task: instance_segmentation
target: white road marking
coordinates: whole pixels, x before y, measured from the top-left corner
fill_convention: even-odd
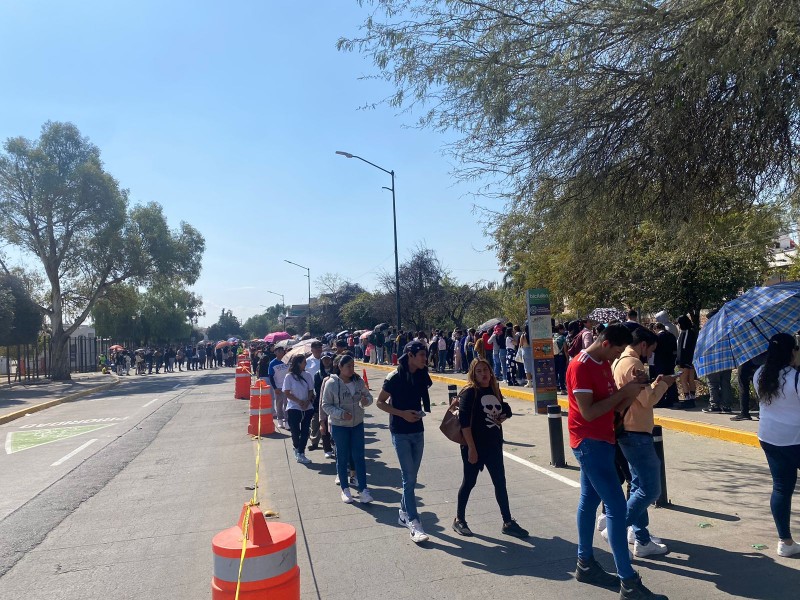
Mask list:
[[[98,440],[97,438],[88,441],[74,450],[63,457],[57,461],[51,464],[51,466],[58,466],[71,458]]]
[[[181,385],[181,384],[179,384],[175,385],[172,389],[177,389],[182,386]]]
[[[159,400],[159,398],[156,398],[148,402],[144,405],[142,406],[143,408],[146,407]]]
[[[6,454],[11,454],[12,452],[12,432],[8,432],[6,438],[5,444],[5,448]]]
[[[572,480],[540,466],[518,457],[504,450],[503,455],[512,460],[548,476],[553,478],[574,488],[580,488],[580,483]]]
[[[115,421],[123,421],[129,417],[108,417],[106,418],[97,418],[67,421],[35,424],[28,424],[19,426],[20,429],[53,427],[62,426],[77,425],[99,423]]]

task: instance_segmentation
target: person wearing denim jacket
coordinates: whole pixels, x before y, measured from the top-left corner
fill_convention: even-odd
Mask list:
[[[348,482],[348,461],[351,457],[355,467],[358,486],[360,493],[359,499],[363,504],[373,501],[367,485],[365,457],[364,408],[372,404],[373,399],[363,380],[354,373],[354,361],[350,355],[340,355],[334,361],[334,371],[325,382],[322,401],[322,409],[329,417],[331,433],[337,447],[336,460],[337,471],[342,489],[341,496],[343,503],[352,503]]]

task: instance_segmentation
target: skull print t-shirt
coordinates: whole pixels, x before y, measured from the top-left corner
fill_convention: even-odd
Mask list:
[[[502,447],[502,429],[499,420],[501,416],[510,417],[511,411],[510,406],[497,397],[491,388],[466,388],[460,393],[459,410],[459,420],[462,428],[471,427],[476,446],[483,447],[491,446]]]

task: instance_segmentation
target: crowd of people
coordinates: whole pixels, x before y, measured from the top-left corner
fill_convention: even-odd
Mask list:
[[[335,350],[323,351],[323,341],[311,342],[309,357],[297,352],[288,362],[284,361],[286,347],[281,345],[256,350],[252,357],[258,366],[255,375],[269,383],[274,391],[274,416],[278,427],[290,431],[296,461],[304,465],[311,462],[305,453],[323,447],[324,458],[336,460],[336,483],[340,488],[341,501],[348,504],[354,501],[350,488],[355,485],[359,502],[367,504],[373,501],[368,485],[365,452],[364,409],[374,403],[379,409],[389,414],[389,429],[400,467],[402,492],[397,523],[408,529],[410,537],[416,544],[429,540],[419,519],[415,490],[424,449],[424,418],[430,411],[429,387],[433,384],[428,369],[428,345],[418,340],[406,342],[394,370],[388,374],[377,397],[373,396],[361,377],[355,373],[355,357],[346,340],[333,340]],[[502,423],[512,414],[509,405],[503,401],[499,385],[489,361],[480,357],[474,359],[468,367],[467,382],[460,394],[460,418],[466,444],[460,449],[464,471],[452,528],[461,535],[473,535],[465,519],[467,501],[481,471],[485,466],[494,484],[502,520],[501,533],[524,538],[529,534],[512,518],[507,494],[502,449]]]
[[[176,369],[180,371],[201,370],[235,366],[237,354],[242,352],[244,347],[242,343],[225,342],[227,345],[216,347],[213,342],[179,345],[148,346],[134,350],[118,346],[112,347],[107,354],[103,353],[98,358],[99,366],[106,371],[114,371],[119,376],[130,375],[132,369],[136,375],[148,375],[164,373],[174,373]]]

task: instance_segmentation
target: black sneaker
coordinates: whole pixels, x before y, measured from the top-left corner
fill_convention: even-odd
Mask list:
[[[668,600],[667,596],[653,593],[644,586],[638,574],[633,577],[621,580],[620,591],[620,600]]]
[[[469,528],[466,521],[455,518],[452,526],[454,530],[460,535],[467,537],[473,536],[473,532]]]
[[[719,405],[715,404],[711,404],[707,407],[702,409],[702,412],[707,413],[721,413],[722,411],[721,407]]]
[[[519,526],[517,522],[513,518],[511,520],[503,524],[502,529],[502,533],[508,535],[519,538],[526,538],[529,536],[529,532]]]
[[[750,414],[744,415],[742,414],[738,414],[730,418],[731,421],[735,421],[752,420],[752,418]]]
[[[723,406],[725,405],[721,406],[721,412],[725,414],[732,414],[732,408],[729,406]]]
[[[692,409],[696,408],[696,404],[694,399],[689,399],[691,400],[686,400],[682,402],[679,402],[677,408],[685,410],[688,409]]]
[[[620,587],[620,580],[617,575],[605,571],[599,563],[592,557],[585,563],[579,559],[577,565],[575,573],[575,577],[577,581],[588,584],[607,588],[616,589]]]

